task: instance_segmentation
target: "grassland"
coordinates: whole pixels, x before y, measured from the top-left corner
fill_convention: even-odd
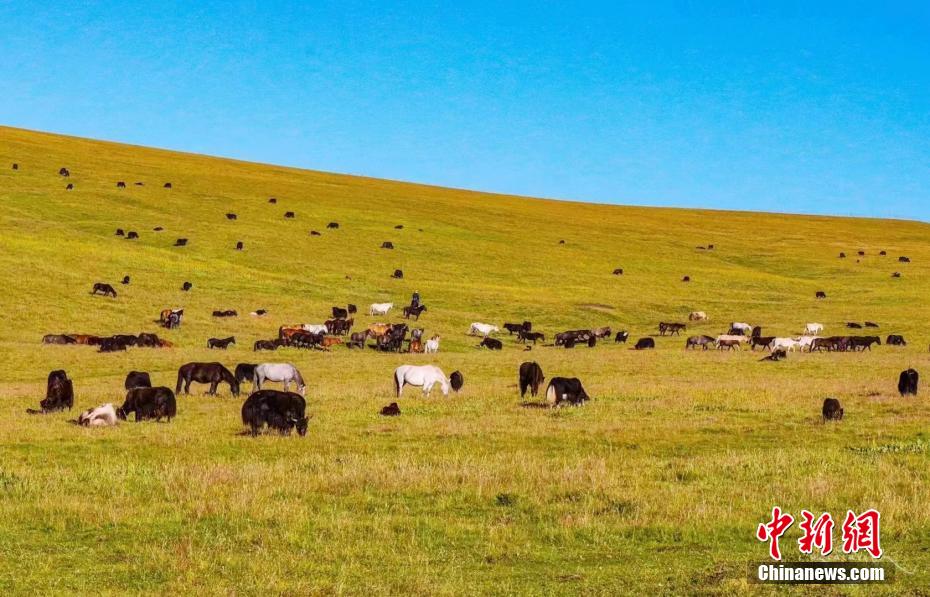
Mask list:
[[[903,400],[895,394],[896,373],[910,365],[927,374],[930,226],[913,222],[603,206],[484,194],[253,164],[0,128],[0,363],[0,588],[5,594],[142,593],[181,594],[615,594],[752,593],[745,566],[767,554],[753,532],[775,504],[791,512],[880,509],[884,549],[901,570],[884,592],[926,592],[930,559],[930,409],[924,396]],[[75,381],[77,409],[123,399],[122,380],[129,369],[150,370],[156,383],[173,386],[177,367],[187,361],[257,362],[250,343],[273,336],[281,323],[322,321],[332,305],[405,302],[416,288],[430,308],[421,325],[442,337],[442,353],[432,356],[283,350],[265,359],[294,361],[309,380],[308,407],[313,417],[307,438],[242,437],[238,401],[229,395],[181,397],[176,421],[89,431],[66,423],[75,413],[34,417],[23,412],[42,398],[46,373],[64,367]],[[839,334],[845,321],[877,321],[883,334],[902,333],[910,344],[861,354],[794,354],[784,363],[760,363],[758,353],[684,353],[683,338],[657,338],[658,350],[640,353],[610,344],[567,352],[543,346],[526,355],[508,338],[503,353],[481,352],[465,334],[471,321],[531,320],[543,332],[603,325],[630,330],[634,339],[653,333],[658,320],[681,320],[698,308],[712,318],[688,330],[718,334],[734,319],[762,325],[767,334],[791,334],[812,320]],[[183,328],[163,333],[177,348],[102,355],[87,347],[41,345],[42,334],[160,331],[153,322],[161,308],[184,306]],[[550,375],[579,376],[595,400],[583,408],[554,410],[522,407],[515,386],[517,365],[531,356]],[[466,375],[464,392],[448,398],[404,395],[401,417],[385,421],[376,411],[391,400],[390,372],[401,362],[431,362]],[[842,399],[847,420],[823,426],[818,411],[825,395]],[[120,293],[116,301],[88,295],[92,282],[111,281]],[[206,350],[205,339],[231,335],[241,342],[226,353]],[[783,550],[797,560],[796,525],[783,540]],[[210,318],[212,309],[236,309],[243,317],[223,321]],[[140,232],[137,242],[114,237],[116,227]],[[56,173],[70,167],[73,192]],[[259,307],[270,311],[262,320],[244,314]],[[184,249],[170,246],[180,236],[191,240]],[[389,278],[395,267],[405,270],[404,281]]]

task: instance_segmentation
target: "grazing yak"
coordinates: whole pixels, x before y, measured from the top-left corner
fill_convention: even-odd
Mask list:
[[[135,231],[129,231],[126,236],[125,238],[129,240],[138,239],[139,237],[138,233]]]
[[[223,339],[213,338],[208,339],[207,344],[207,348],[214,349],[219,349],[226,350],[230,344],[236,344],[235,336],[231,336]]]
[[[399,406],[396,402],[392,402],[391,404],[384,407],[380,410],[380,415],[385,416],[399,416],[401,413]]]
[[[127,276],[124,276],[121,282],[124,285],[129,285],[130,283],[130,276],[126,275]]]
[[[502,350],[503,345],[501,341],[493,338],[484,337],[477,347],[482,348],[487,348],[491,350]]]
[[[135,422],[153,419],[160,422],[163,417],[169,421],[176,416],[177,409],[175,395],[168,387],[140,387],[129,390],[124,403],[116,412],[120,420],[127,420],[129,413],[135,413]]]
[[[391,277],[395,279],[402,279],[404,278],[404,274],[402,270],[400,269],[395,269]]]
[[[80,414],[77,420],[78,425],[90,427],[98,427],[113,426],[117,424],[118,418],[116,409],[112,403],[106,403],[95,408],[89,409]]]
[[[390,241],[384,241],[381,246],[382,249],[394,249],[394,244]]]
[[[175,247],[179,247],[186,246],[188,242],[188,238],[177,238],[174,244]]]
[[[192,288],[192,283],[188,281],[185,281],[182,286],[182,291],[190,291]]]
[[[898,260],[900,262],[905,263],[909,263],[910,261],[909,257],[905,256],[900,256]]]
[[[180,395],[183,384],[184,393],[189,394],[191,382],[210,383],[210,388],[206,394],[215,395],[220,382],[228,383],[233,396],[239,396],[239,383],[233,374],[220,363],[210,363],[192,362],[181,366],[178,371],[175,393]]]
[[[456,370],[450,375],[449,382],[451,387],[453,391],[458,392],[460,391],[464,384],[464,376],[460,371]]]
[[[73,190],[74,186],[73,183],[68,183],[66,186],[66,190]]]
[[[895,334],[887,335],[886,342],[887,345],[900,346],[906,346],[906,342],[903,336]]]
[[[115,232],[115,235],[118,236],[125,236],[125,231],[121,228],[117,228]]]
[[[292,219],[295,218],[295,213],[292,211],[288,211],[284,213],[284,218],[288,219]]]
[[[98,282],[93,285],[90,295],[102,294],[104,296],[110,296],[116,299],[117,294],[114,288],[109,284]]]
[[[340,227],[339,223],[335,222],[329,222],[327,225],[327,229],[337,229]]]
[[[917,395],[918,389],[919,375],[917,371],[912,368],[910,368],[900,373],[898,384],[898,389],[899,393],[902,397],[908,395]]]
[[[131,390],[137,388],[151,388],[152,386],[149,372],[131,371],[127,376],[124,383],[125,390]]]
[[[242,241],[238,241],[235,248],[240,251],[244,249],[244,244]]]
[[[823,291],[817,291],[815,295],[817,299],[826,299],[827,297],[826,293]]]
[[[838,399],[834,398],[826,398],[823,403],[822,410],[822,417],[824,422],[829,421],[839,421],[843,419],[844,411]]]
[[[163,186],[163,188],[168,189],[172,189],[173,187],[172,183],[170,182],[165,182]]]
[[[573,405],[580,405],[590,399],[578,378],[555,377],[551,379],[546,391],[546,399],[550,406],[558,406],[563,402],[567,402]]]
[[[618,331],[616,334],[614,339],[615,343],[626,343],[629,337],[629,332],[625,331]]]
[[[654,349],[655,347],[655,339],[648,337],[638,339],[634,347],[635,350]]]
[[[612,271],[613,275],[623,275],[624,271],[623,268],[617,268]]]
[[[47,386],[46,397],[40,401],[40,410],[31,409],[27,409],[28,414],[41,414],[64,410],[66,407],[69,411],[73,406],[74,398],[72,381],[67,376],[65,370],[54,370],[49,373],[47,380]]]
[[[226,213],[225,215],[228,220],[237,220],[237,215],[234,213],[233,213],[229,212],[231,213]]]
[[[119,188],[126,188],[126,183],[123,181],[119,181],[116,183],[116,187]]]
[[[306,401],[302,396],[292,392],[273,390],[260,390],[250,395],[243,404],[241,414],[243,424],[249,427],[252,436],[257,436],[262,429],[266,426],[284,435],[289,435],[292,430],[296,428],[298,435],[303,436],[307,433],[309,418],[305,415]]]
[[[544,382],[545,378],[541,367],[535,362],[523,362],[519,368],[519,383],[521,399],[525,396],[527,389],[529,389],[533,398],[537,395],[540,385]]]

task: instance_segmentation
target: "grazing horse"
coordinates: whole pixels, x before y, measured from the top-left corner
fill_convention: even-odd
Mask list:
[[[742,342],[748,341],[746,337],[741,335],[721,335],[716,338],[717,349],[727,348],[729,350],[735,348],[740,351]]]
[[[76,344],[77,340],[72,336],[61,334],[51,334],[43,336],[42,342],[45,344]]]
[[[90,294],[94,295],[97,294],[101,294],[104,296],[111,296],[116,299],[117,294],[114,288],[109,284],[97,282],[93,286],[93,288]]]
[[[368,332],[356,332],[350,334],[350,340],[346,344],[349,349],[357,348],[360,349],[364,349],[364,343],[368,336]]]
[[[230,344],[236,344],[235,336],[231,336],[224,339],[210,338],[207,342],[207,347],[213,349],[227,349]]]
[[[241,384],[246,380],[250,382],[254,379],[254,371],[257,364],[239,363],[236,367],[234,373],[237,382]]]
[[[679,335],[682,330],[686,329],[686,324],[682,323],[678,323],[660,322],[658,327],[660,335],[664,336],[667,331],[671,335]]]
[[[250,395],[243,404],[241,414],[243,424],[249,427],[252,436],[256,436],[262,428],[266,425],[284,435],[289,435],[292,429],[296,428],[298,435],[302,436],[306,435],[309,419],[305,415],[306,403],[303,397],[292,392],[272,390],[261,390]]]
[[[534,345],[539,341],[545,341],[545,334],[538,332],[529,332],[531,331],[520,330],[518,333],[518,341],[525,344],[527,340],[532,340]]]
[[[823,332],[824,326],[820,323],[807,323],[805,327],[804,334],[807,335],[815,335]]]
[[[295,383],[298,391],[301,396],[305,396],[306,386],[304,380],[300,373],[294,365],[289,363],[264,363],[256,366],[253,378],[253,386],[255,390],[261,390],[262,385],[265,381],[282,382],[284,385],[284,390],[287,391],[291,382]]]
[[[686,341],[685,349],[694,349],[700,346],[703,350],[707,350],[709,346],[714,344],[715,338],[705,335],[699,335],[695,336],[690,336]]]
[[[417,306],[405,306],[403,309],[403,314],[404,318],[408,319],[412,316],[417,322],[421,313],[427,310],[427,306],[422,304]]]
[[[545,379],[542,368],[535,362],[525,362],[520,365],[519,370],[519,383],[521,399],[525,396],[527,389],[531,391],[531,396],[535,397],[538,393],[539,387]]]
[[[189,394],[189,389],[192,382],[205,383],[211,384],[207,395],[215,395],[220,382],[228,383],[233,396],[239,396],[239,384],[234,375],[220,363],[213,363],[191,362],[179,367],[175,393],[180,394],[183,385],[185,394]]]
[[[394,377],[395,393],[398,398],[402,395],[403,387],[407,385],[422,387],[424,396],[428,396],[433,386],[439,384],[442,392],[444,396],[448,396],[449,390],[451,386],[450,382],[440,368],[432,365],[403,365],[396,368],[394,372]]]

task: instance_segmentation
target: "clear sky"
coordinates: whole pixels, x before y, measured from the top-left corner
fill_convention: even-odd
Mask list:
[[[516,194],[616,203],[904,217],[930,221],[930,3],[858,2],[755,2],[593,3],[308,1],[0,2],[0,124],[309,168]]]

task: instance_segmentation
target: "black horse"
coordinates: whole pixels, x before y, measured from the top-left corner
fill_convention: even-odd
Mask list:
[[[93,286],[91,293],[93,295],[97,294],[101,294],[104,296],[111,296],[116,299],[117,294],[114,288],[109,284],[97,282]]]
[[[189,389],[192,382],[205,383],[211,384],[207,395],[215,395],[219,383],[224,382],[229,384],[231,392],[234,396],[239,396],[239,383],[233,374],[220,363],[207,363],[193,362],[186,364],[179,368],[175,393],[180,393],[183,384],[185,394],[189,394]]]
[[[415,306],[411,305],[403,308],[403,315],[407,320],[412,316],[416,320],[418,320],[420,315],[427,310],[427,306],[422,304]]]
[[[241,384],[243,381],[247,380],[251,381],[254,377],[254,371],[257,364],[239,363],[235,369],[235,379]]]
[[[207,344],[207,348],[227,349],[230,344],[236,344],[235,336],[231,336],[224,339],[212,338],[208,339]]]

